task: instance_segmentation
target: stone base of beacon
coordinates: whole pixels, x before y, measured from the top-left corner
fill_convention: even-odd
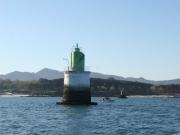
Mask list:
[[[97,103],[93,102],[91,102],[91,98],[90,83],[90,72],[72,71],[66,71],[64,74],[64,89],[62,102],[58,102],[57,104],[66,105],[97,105]]]

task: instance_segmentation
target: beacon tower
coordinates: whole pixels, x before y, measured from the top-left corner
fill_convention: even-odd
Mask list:
[[[92,103],[91,100],[90,81],[90,72],[86,71],[85,70],[85,56],[83,52],[81,52],[80,47],[79,49],[78,44],[76,44],[76,47],[72,50],[71,55],[70,66],[69,70],[64,72],[64,87],[63,98],[61,104],[70,105],[93,105],[97,103]]]

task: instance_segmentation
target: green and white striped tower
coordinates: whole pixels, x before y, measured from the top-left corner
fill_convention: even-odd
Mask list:
[[[70,105],[93,105],[97,103],[92,103],[91,100],[90,81],[90,73],[89,71],[85,71],[85,55],[81,51],[77,44],[76,46],[71,53],[71,61],[70,70],[64,72],[64,87],[63,98],[61,104]]]

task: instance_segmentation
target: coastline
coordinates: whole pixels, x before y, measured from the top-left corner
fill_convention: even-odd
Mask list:
[[[0,98],[3,97],[29,97],[31,95],[21,94],[2,94],[1,93]]]
[[[131,99],[132,98],[180,98],[180,95],[129,95],[131,96],[126,96]],[[56,95],[58,96],[46,95],[36,95],[22,94],[0,94],[0,98],[3,97],[1,98],[6,97],[10,97],[8,98],[15,97],[63,97],[61,96],[60,96]],[[102,97],[103,99],[104,96],[91,96],[93,97],[97,97],[101,98]],[[115,97],[111,96],[109,97],[113,98],[117,98],[120,99],[120,98],[113,96]]]

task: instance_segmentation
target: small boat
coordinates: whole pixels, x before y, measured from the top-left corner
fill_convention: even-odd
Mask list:
[[[108,97],[104,97],[103,100],[104,101],[110,100],[110,98]]]
[[[121,90],[121,93],[119,97],[120,98],[126,99],[127,97],[126,91],[124,90],[125,89]]]
[[[5,92],[4,95],[13,95],[13,93],[7,92]]]
[[[115,101],[113,100],[109,97],[103,97],[102,101],[104,102],[105,101]]]
[[[180,98],[180,95],[178,93],[177,95],[173,95],[172,98]]]

